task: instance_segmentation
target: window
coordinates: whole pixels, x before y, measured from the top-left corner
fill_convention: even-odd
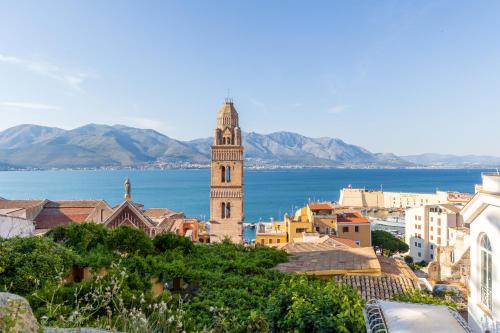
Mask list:
[[[434,247],[431,243],[430,248],[432,251]]]
[[[359,226],[355,226],[355,232],[359,232]]]
[[[438,218],[437,221],[438,226],[442,225],[441,224],[441,218]]]
[[[355,241],[355,242],[358,246],[362,246],[361,245],[360,241]]]
[[[226,182],[231,182],[231,167],[229,166],[226,167],[226,172],[225,176]]]
[[[228,202],[226,205],[226,218],[230,218],[231,216],[231,204]]]
[[[433,226],[432,227],[431,225],[430,230],[433,231]]]
[[[225,167],[223,166],[221,166],[221,182],[223,182],[224,183],[226,179],[226,174]]]
[[[480,239],[480,275],[481,273],[480,282],[480,302],[489,309],[492,310],[492,250],[490,241],[486,234],[483,234]]]
[[[269,244],[273,244],[273,239],[269,239]]]
[[[422,244],[420,242],[419,244],[418,242],[418,246],[420,249]]]
[[[227,216],[225,215],[226,213],[226,207],[224,202],[222,202],[221,205],[221,218],[223,219]]]
[[[433,235],[431,235],[430,238],[430,240],[433,240]]]
[[[418,252],[418,257],[421,257],[421,252]]]
[[[437,237],[437,245],[441,245],[441,237]]]
[[[277,239],[277,243],[280,243],[280,239]]]
[[[430,254],[430,259],[433,260],[433,254]]]
[[[433,222],[433,217],[432,218],[431,216],[430,221]]]
[[[345,233],[349,232],[349,227],[348,226],[344,226],[342,229],[343,232]]]
[[[415,241],[415,247],[419,246],[418,245],[417,241],[416,243]]]

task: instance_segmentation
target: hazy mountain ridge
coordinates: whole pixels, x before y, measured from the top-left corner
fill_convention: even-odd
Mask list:
[[[187,141],[176,140],[151,129],[141,129],[118,125],[113,126],[90,124],[71,130],[34,125],[20,125],[0,132],[0,168],[78,168],[121,167],[159,167],[191,164],[196,165],[210,165],[210,150],[214,138],[204,138]],[[308,166],[329,167],[407,167],[433,165],[436,161],[460,162],[460,156],[427,154],[402,158],[392,154],[373,153],[361,147],[344,142],[340,139],[327,137],[313,138],[290,132],[277,132],[269,134],[261,134],[250,132],[243,135],[247,165],[256,166],[293,166],[304,167]],[[470,166],[476,166],[486,161],[492,161],[491,157],[481,157],[476,164],[471,163],[475,157],[467,156],[465,160]],[[500,157],[496,160],[500,165]]]
[[[448,166],[479,167],[496,167],[500,166],[500,157],[491,156],[485,155],[466,155],[438,154],[432,154],[429,153],[425,154],[411,155],[405,156],[401,156],[401,158],[417,165],[432,166],[438,167],[441,166],[445,167]]]

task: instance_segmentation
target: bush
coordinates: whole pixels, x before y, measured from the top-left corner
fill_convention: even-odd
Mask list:
[[[119,226],[119,227],[112,229],[107,240],[107,244],[109,249],[113,251],[117,251],[123,254],[128,255],[136,254],[145,256],[154,252],[154,248],[153,244],[151,240],[146,234],[143,230],[128,227],[124,226]]]
[[[419,290],[414,290],[413,292],[401,294],[394,295],[393,300],[398,301],[404,302],[419,303],[426,304],[445,305],[453,309],[457,310],[457,304],[454,302],[433,296],[431,292]]]
[[[270,320],[271,331],[282,332],[365,332],[365,326],[362,312],[363,302],[357,291],[349,287],[340,285],[333,280],[325,281],[317,279],[311,279],[304,276],[293,276],[283,280],[280,286],[270,297],[266,311]]]
[[[105,244],[107,238],[110,232],[102,224],[92,223],[84,223],[82,224],[72,224],[68,226],[59,226],[49,231],[46,236],[53,239],[55,241],[73,249],[78,252],[86,252],[95,249],[100,244]]]
[[[407,254],[404,258],[405,263],[409,265],[413,264],[414,261],[412,256],[408,255]]]
[[[156,236],[153,241],[153,245],[158,252],[163,253],[169,250],[179,249],[185,254],[191,253],[194,249],[194,245],[192,241],[185,237],[179,236],[173,233],[167,233],[161,234]]]
[[[79,263],[81,258],[73,251],[59,244],[55,243],[50,239],[37,237],[0,239],[0,288],[5,289],[11,292],[25,296],[34,290],[42,287],[49,283],[60,280],[68,274],[74,265]]]

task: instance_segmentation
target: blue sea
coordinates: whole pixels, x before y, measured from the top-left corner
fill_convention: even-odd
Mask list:
[[[391,170],[357,169],[295,169],[291,170],[246,170],[245,175],[245,222],[267,221],[271,218],[281,219],[286,212],[291,213],[309,201],[321,200],[338,201],[340,189],[349,185],[371,189],[383,189],[388,191],[433,192],[437,190],[473,192],[475,183],[481,183],[481,173],[488,170],[468,169],[464,170],[406,169]],[[209,215],[209,199],[210,169],[190,169],[188,170],[172,170],[60,171],[10,171],[0,172],[0,197],[11,199],[23,199],[46,198],[55,200],[60,199],[105,199],[111,206],[121,202],[123,195],[123,183],[126,176],[131,178],[133,200],[143,204],[148,208],[155,207],[165,207],[184,212],[187,216],[208,219]],[[246,237],[251,239],[251,234],[247,233]]]

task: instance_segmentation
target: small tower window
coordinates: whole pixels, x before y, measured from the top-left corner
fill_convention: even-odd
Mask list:
[[[226,205],[223,201],[221,204],[221,217],[223,220],[226,216]]]
[[[226,167],[226,172],[225,176],[226,182],[231,182],[231,167],[229,166]]]
[[[221,166],[221,182],[226,182],[226,168],[223,166]]]
[[[231,214],[231,204],[228,202],[226,205],[226,212],[225,216],[226,218],[230,218]]]

